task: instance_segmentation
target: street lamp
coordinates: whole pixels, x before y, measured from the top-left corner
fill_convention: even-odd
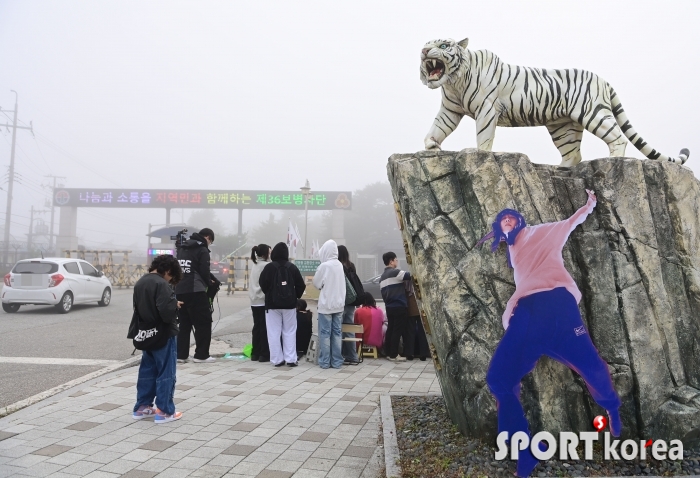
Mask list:
[[[300,189],[305,200],[305,232],[303,246],[303,255],[305,259],[307,258],[306,254],[306,250],[308,227],[308,200],[311,194],[310,191],[310,185],[308,179],[306,179],[305,185],[302,187]]]

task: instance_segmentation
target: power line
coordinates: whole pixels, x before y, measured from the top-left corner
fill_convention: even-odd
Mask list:
[[[117,186],[118,188],[123,186],[112,179],[99,173],[88,166],[67,152],[51,141],[45,136],[42,134],[37,134],[37,136],[40,140],[56,150],[81,166],[87,170]]]

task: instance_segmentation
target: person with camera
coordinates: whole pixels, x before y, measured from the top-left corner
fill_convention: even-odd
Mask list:
[[[208,246],[214,242],[215,234],[211,229],[205,228],[194,234],[186,241],[177,240],[177,258],[183,272],[183,278],[177,285],[175,291],[177,296],[177,300],[183,302],[179,315],[180,327],[177,343],[177,358],[179,362],[184,362],[189,358],[190,335],[193,328],[196,348],[193,359],[194,363],[206,363],[216,361],[209,354],[212,318],[208,290],[216,285],[212,278],[210,270],[210,252]]]

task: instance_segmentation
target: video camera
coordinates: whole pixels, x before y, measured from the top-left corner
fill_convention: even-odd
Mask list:
[[[185,228],[179,231],[178,231],[176,235],[170,237],[171,240],[175,241],[176,248],[179,248],[187,240],[186,236],[189,229]]]

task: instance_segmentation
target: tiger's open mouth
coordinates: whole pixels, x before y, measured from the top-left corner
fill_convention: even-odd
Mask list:
[[[443,76],[445,69],[444,63],[439,60],[433,59],[428,59],[424,61],[425,67],[428,72],[428,81],[434,81],[439,80]]]

